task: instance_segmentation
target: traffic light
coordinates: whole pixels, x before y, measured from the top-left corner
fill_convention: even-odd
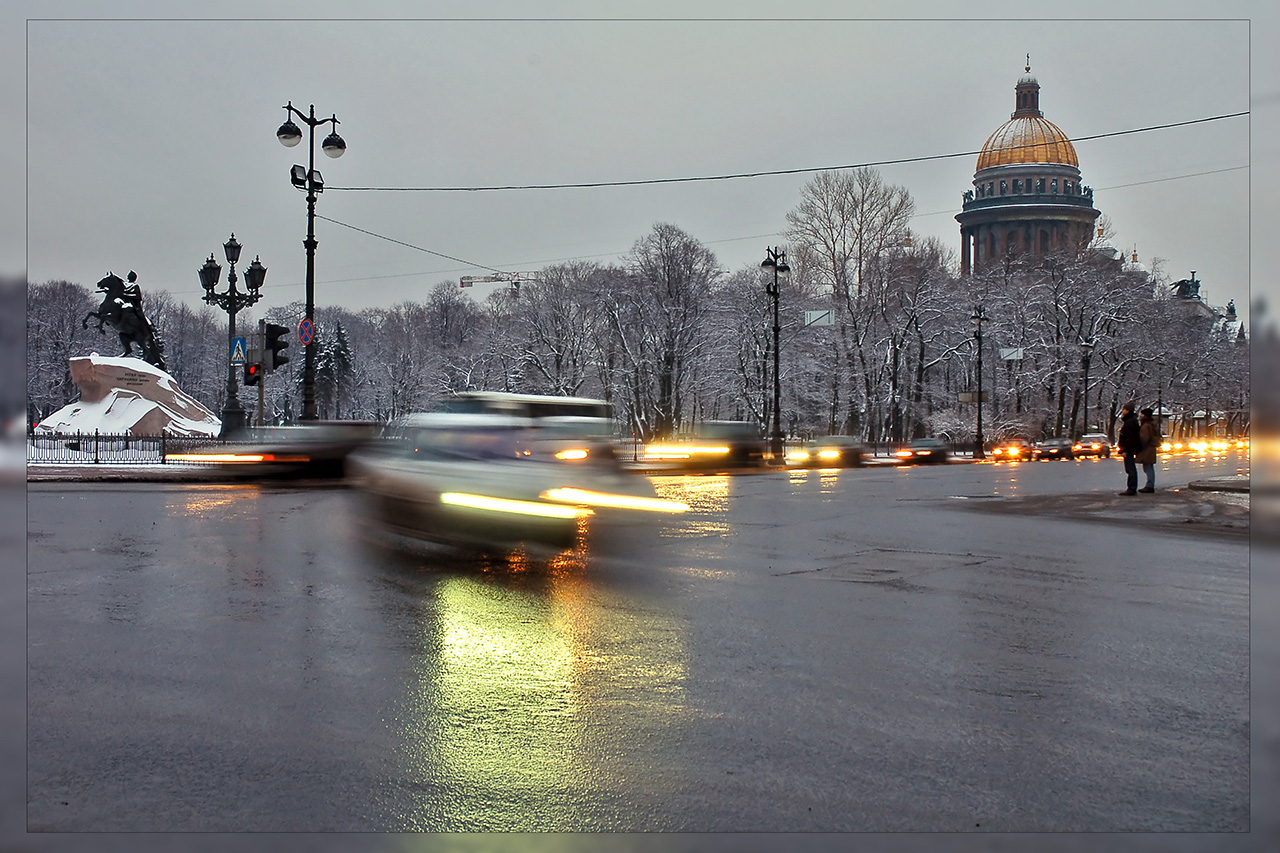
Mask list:
[[[267,322],[265,326],[265,342],[263,362],[266,370],[270,372],[289,362],[288,356],[283,352],[289,344],[287,339],[281,339],[290,332],[287,327]]]
[[[263,365],[255,362],[246,362],[244,365],[244,383],[247,387],[256,385],[260,382],[263,371]]]

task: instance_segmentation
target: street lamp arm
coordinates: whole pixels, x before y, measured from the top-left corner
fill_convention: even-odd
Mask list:
[[[304,123],[313,129],[318,126],[325,123],[331,123],[335,126],[340,123],[336,118],[336,114],[328,118],[323,118],[317,119],[314,114],[314,105],[311,106],[311,111],[310,115],[304,113],[292,106],[291,100],[284,107],[290,114],[295,115]]]

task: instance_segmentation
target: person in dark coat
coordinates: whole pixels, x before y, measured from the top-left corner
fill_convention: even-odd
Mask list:
[[[1135,456],[1136,463],[1140,464],[1145,475],[1145,486],[1138,490],[1143,493],[1153,493],[1155,489],[1155,467],[1158,451],[1162,441],[1162,436],[1158,424],[1155,420],[1153,410],[1149,408],[1145,408],[1140,411],[1139,428],[1139,436],[1143,447]]]
[[[1135,495],[1137,491],[1138,475],[1135,457],[1142,450],[1139,421],[1136,415],[1133,403],[1126,403],[1122,409],[1121,424],[1117,437],[1117,446],[1123,457],[1124,468],[1126,475],[1126,490],[1119,493],[1121,495]]]

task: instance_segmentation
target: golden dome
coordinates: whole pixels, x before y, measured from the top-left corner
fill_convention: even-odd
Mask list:
[[[1066,135],[1055,125],[1047,119],[1037,116],[1017,116],[1012,118],[991,134],[982,149],[977,162],[977,171],[998,166],[1025,164],[1051,164],[1066,165],[1078,168],[1079,164],[1074,147]]]

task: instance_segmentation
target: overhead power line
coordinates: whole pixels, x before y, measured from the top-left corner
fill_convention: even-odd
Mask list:
[[[463,259],[413,244],[318,214],[317,218],[379,239],[462,264],[467,268],[477,268],[497,272],[506,272],[495,267]],[[1250,169],[1248,165],[1212,170],[1102,187],[1100,191],[1131,187]],[[530,262],[526,265],[556,263],[591,258],[616,256],[616,252]],[[706,241],[711,244],[734,242],[741,240],[771,238],[777,235],[773,234],[754,235]],[[426,272],[346,279],[340,281],[357,281],[384,278],[412,277],[431,273]],[[954,209],[913,214],[913,219],[954,214]]]
[[[354,187],[330,186],[325,188],[334,191],[382,192],[472,192],[599,188],[718,181],[830,171],[838,171],[871,167],[915,163],[979,155],[982,151],[966,151],[953,153],[873,161],[835,166],[797,168],[705,176],[552,184],[433,187]],[[1246,116],[1251,112],[1247,110],[1241,112],[1073,138],[1072,143],[1168,129]],[[1035,147],[1034,143],[1014,148]]]
[[[463,264],[469,267],[485,269],[494,272],[505,272],[496,268],[483,263],[473,262],[452,256],[380,234],[321,215],[316,213],[316,218],[389,242],[452,261]]]

